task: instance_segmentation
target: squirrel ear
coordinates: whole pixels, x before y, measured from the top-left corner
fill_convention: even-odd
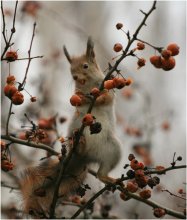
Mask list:
[[[89,61],[93,61],[95,57],[94,46],[94,41],[93,43],[92,39],[90,35],[88,38],[87,44],[86,57],[87,57]]]
[[[66,57],[70,64],[71,64],[72,60],[65,46],[65,44],[63,47],[64,53]]]

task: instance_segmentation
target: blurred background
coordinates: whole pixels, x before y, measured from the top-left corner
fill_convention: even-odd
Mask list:
[[[74,83],[70,73],[69,65],[63,53],[63,45],[65,45],[71,55],[79,55],[85,52],[87,39],[91,35],[95,43],[96,58],[103,71],[108,67],[108,63],[114,64],[117,53],[113,51],[114,44],[119,42],[125,47],[128,41],[126,36],[122,31],[115,29],[118,21],[124,25],[123,29],[132,36],[144,16],[140,11],[141,9],[146,12],[152,7],[152,1],[67,1],[19,1],[16,20],[16,32],[12,40],[15,44],[10,48],[17,51],[19,58],[27,57],[33,30],[33,22],[37,24],[31,55],[36,56],[43,55],[43,59],[32,59],[25,89],[33,96],[37,97],[37,102],[31,103],[29,94],[24,93],[25,100],[23,105],[13,107],[14,114],[10,121],[10,132],[19,136],[24,130],[21,126],[29,124],[24,115],[25,111],[30,119],[37,123],[40,118],[49,118],[55,116],[58,122],[57,128],[60,135],[66,136],[69,123],[75,108],[70,104],[69,100],[74,91]],[[185,164],[186,158],[186,36],[186,1],[158,1],[155,10],[148,19],[145,26],[140,31],[139,38],[157,47],[166,47],[170,43],[177,43],[180,47],[180,53],[176,58],[176,67],[170,71],[154,68],[149,61],[150,57],[156,53],[154,49],[146,45],[145,50],[135,53],[146,60],[146,65],[138,70],[137,65],[137,59],[133,57],[128,57],[118,66],[124,77],[131,77],[134,82],[132,86],[116,91],[116,117],[117,121],[116,132],[122,143],[122,159],[119,165],[111,172],[111,176],[118,177],[127,172],[123,168],[128,162],[128,154],[133,153],[150,168],[159,165],[169,167],[175,151],[177,156],[182,156],[183,160],[177,164]],[[109,217],[114,217],[126,219],[147,219],[154,218],[151,208],[132,199],[126,202],[120,200],[118,192],[107,194],[98,199],[94,207],[94,214],[102,217],[102,206],[106,204],[111,206]],[[179,188],[185,188],[186,174],[183,169],[166,173],[168,174],[161,177],[161,186],[154,189],[152,199],[175,210],[182,211],[184,207],[184,201],[160,190],[167,189],[176,194]],[[15,169],[9,173],[2,172],[2,181],[13,182],[14,176],[28,166],[37,164],[40,158],[47,155],[44,151],[25,147],[20,145],[11,145],[11,155],[16,165]],[[20,208],[20,197],[18,191],[2,187],[2,211],[4,218],[12,218],[5,208],[9,206]],[[3,1],[6,23],[7,34],[9,37],[14,13],[15,1]],[[16,81],[21,82],[23,79],[28,60],[12,62],[9,71],[16,76]],[[4,134],[7,115],[7,111],[10,102],[2,91],[1,96],[1,130]],[[93,189],[87,193],[88,197],[101,188],[102,184],[93,177],[89,175],[86,181]],[[1,87],[5,85],[9,66],[5,61],[1,67]],[[2,37],[1,50],[5,47]],[[135,42],[131,49],[137,47]],[[58,143],[54,149],[59,150]],[[172,218],[167,215],[163,218]]]

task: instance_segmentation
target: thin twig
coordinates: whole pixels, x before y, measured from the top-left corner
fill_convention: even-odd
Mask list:
[[[4,38],[5,44],[7,44],[7,41],[5,31],[6,24],[5,23],[5,17],[3,7],[3,1],[1,0],[1,9],[3,21],[3,29],[2,33]]]
[[[26,69],[25,75],[23,80],[21,84],[19,86],[20,89],[23,89],[25,85],[26,81],[29,68],[32,58],[31,60],[31,52],[34,36],[35,36],[36,22],[33,24],[33,31],[31,40],[30,47],[28,51],[28,63]]]
[[[174,194],[168,190],[166,189],[160,190],[163,192],[167,192],[172,196],[182,199],[186,201],[186,198],[179,196],[175,194]]]
[[[13,104],[12,101],[11,101],[8,114],[6,125],[6,134],[8,137],[9,133],[9,124],[10,118],[12,114],[12,108]]]
[[[16,14],[17,10],[18,0],[17,0],[15,6],[14,15],[13,19],[13,23],[10,36],[8,41],[7,41],[3,52],[1,56],[1,59],[2,61],[5,54],[8,49],[12,44],[11,41],[14,33],[16,32],[15,25]]]
[[[171,216],[182,219],[186,219],[186,216],[181,213],[165,207],[153,201],[148,199],[144,199],[142,198],[138,195],[134,193],[132,193],[119,186],[118,189],[119,191],[124,192],[128,197],[129,195],[129,197],[144,203],[154,208],[161,208],[165,210],[166,214],[170,215]]]
[[[39,144],[34,143],[36,142],[28,141],[30,142],[20,139],[19,139],[9,135],[1,135],[1,137],[2,139],[10,141],[14,143],[24,145],[26,146],[35,148],[45,150],[52,154],[53,155],[59,155],[59,153],[57,152],[52,148],[44,144],[39,143]]]
[[[19,58],[14,61],[16,61],[29,60],[30,58],[30,60],[38,58],[43,58],[45,56],[41,55],[43,56],[36,56],[28,58]],[[3,58],[2,61],[5,61],[10,62],[5,58]]]

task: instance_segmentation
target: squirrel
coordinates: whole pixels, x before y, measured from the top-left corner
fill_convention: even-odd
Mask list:
[[[97,97],[91,113],[102,126],[100,133],[94,134],[90,133],[89,127],[85,127],[80,141],[69,162],[60,186],[58,195],[63,198],[67,196],[78,188],[84,180],[88,171],[88,166],[92,163],[97,163],[99,166],[96,177],[106,184],[115,183],[116,180],[108,176],[108,173],[116,166],[120,159],[121,154],[120,147],[120,143],[115,134],[114,127],[115,127],[114,104],[114,100],[115,96],[113,91],[104,91]],[[49,158],[37,166],[27,168],[20,179],[21,192],[23,199],[24,212],[36,218],[40,217],[44,214],[49,213],[51,203],[53,198],[54,188],[54,180],[58,174],[60,167],[59,159],[53,159]],[[74,115],[69,126],[68,137],[73,137],[75,131],[81,127],[83,118],[86,114],[91,101],[90,97],[87,96],[93,88],[100,86],[105,77],[96,61],[94,49],[94,44],[91,37],[89,37],[87,43],[86,53],[80,56],[70,56],[65,46],[64,47],[64,53],[70,64],[70,68],[72,76],[75,82],[75,93],[81,95],[83,99],[81,106],[77,106],[77,110]]]

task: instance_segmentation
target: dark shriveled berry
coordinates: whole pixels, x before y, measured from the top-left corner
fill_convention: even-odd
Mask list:
[[[100,122],[96,122],[90,125],[90,134],[95,134],[100,133],[101,129],[102,131],[102,126]]]
[[[131,179],[133,179],[135,176],[135,172],[132,170],[128,170],[126,174],[128,178],[129,177]]]

